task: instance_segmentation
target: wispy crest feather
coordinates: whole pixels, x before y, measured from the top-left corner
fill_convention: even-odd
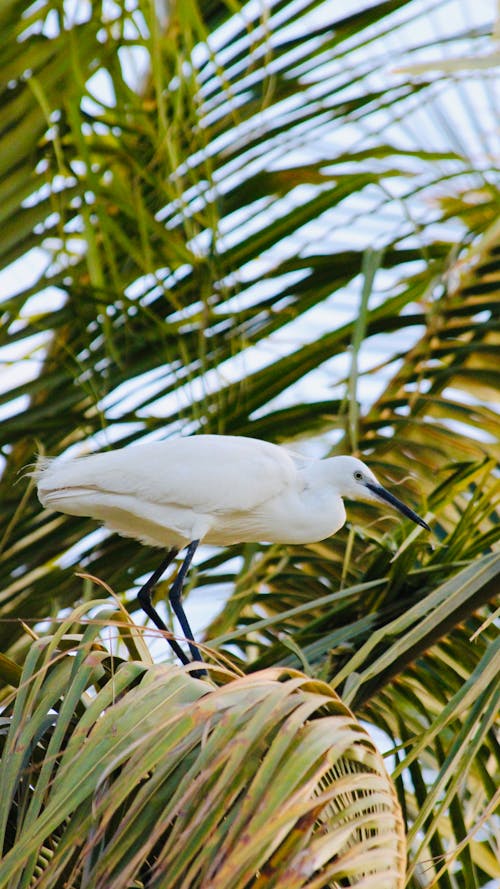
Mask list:
[[[33,478],[37,482],[45,471],[48,469],[49,465],[53,462],[54,458],[48,457],[46,455],[38,454],[34,463],[26,464],[20,471],[20,478]]]

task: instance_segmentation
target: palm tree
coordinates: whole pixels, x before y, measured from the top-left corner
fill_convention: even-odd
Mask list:
[[[57,677],[19,620],[55,619],[50,632],[60,646],[100,588],[75,578],[75,565],[112,586],[132,616],[138,614],[131,587],[152,567],[150,550],[99,532],[91,522],[42,513],[31,488],[15,481],[38,448],[50,454],[197,431],[242,434],[283,442],[309,440],[317,453],[359,452],[389,486],[400,483],[433,522],[434,538],[354,507],[347,527],[331,540],[305,548],[241,546],[206,554],[192,579],[198,590],[223,584],[229,600],[207,629],[207,640],[251,680],[265,669],[304,672],[313,684],[326,680],[346,704],[386,747],[408,837],[407,886],[476,889],[495,879],[498,858],[491,819],[497,795],[495,720],[500,689],[494,598],[498,590],[498,361],[499,251],[492,27],[467,0],[450,4],[449,24],[437,0],[389,0],[371,5],[276,2],[265,5],[208,2],[93,4],[91,8],[50,0],[33,5],[7,0],[0,11],[4,80],[0,129],[1,261],[10,295],[2,301],[3,341],[2,611],[3,693],[11,733],[38,713],[37,759],[62,755],[60,800],[75,792],[64,767],[64,739],[51,740],[43,682],[51,682],[53,710],[65,687],[74,689],[72,715],[80,713],[85,689],[98,685],[100,714],[118,661],[150,664],[143,642],[129,639],[128,614],[120,613],[128,654],[102,652],[103,642],[77,628],[98,655],[107,682],[90,673],[80,687],[63,655]],[[32,785],[20,795],[5,777],[24,765],[5,758],[3,774],[19,814],[5,824],[7,846],[41,869],[40,836],[22,816]],[[34,682],[43,661],[43,679],[31,711],[8,686]],[[110,876],[82,854],[78,866],[99,885]],[[49,859],[61,836],[57,817],[42,836]],[[130,694],[146,667],[125,666],[122,691]],[[127,845],[120,833],[106,847],[109,860],[142,839],[139,833]],[[58,614],[83,597],[85,602],[59,632]],[[184,693],[201,720],[195,679]],[[160,886],[169,870],[153,847]],[[116,807],[102,818],[115,818],[124,798],[116,783]],[[77,864],[61,857],[59,876]],[[238,720],[223,744],[243,731]],[[286,711],[274,710],[277,732]],[[1,888],[16,877],[0,873]],[[192,760],[180,758],[178,775]]]

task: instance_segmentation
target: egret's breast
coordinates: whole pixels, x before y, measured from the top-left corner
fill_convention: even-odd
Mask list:
[[[328,538],[342,527],[346,518],[345,509],[341,498],[328,491],[314,492],[292,490],[261,505],[251,512],[226,514],[213,517],[211,526],[205,537],[205,542],[215,545],[228,545],[239,542],[261,542],[291,544],[304,544],[316,542]]]

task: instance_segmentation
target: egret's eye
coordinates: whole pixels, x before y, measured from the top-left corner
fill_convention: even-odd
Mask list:
[[[363,473],[359,470],[354,472],[354,479],[358,481],[362,481],[363,479]]]

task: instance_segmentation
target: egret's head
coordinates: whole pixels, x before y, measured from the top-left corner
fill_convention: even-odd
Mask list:
[[[426,522],[422,519],[409,507],[388,491],[380,484],[371,470],[360,459],[345,456],[330,459],[335,476],[335,481],[339,494],[353,500],[361,500],[388,504],[413,521],[427,530],[431,530]]]

